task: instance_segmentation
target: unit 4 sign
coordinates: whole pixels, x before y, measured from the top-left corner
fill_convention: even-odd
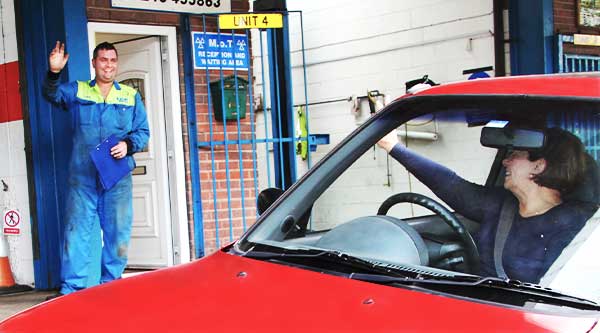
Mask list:
[[[3,233],[6,235],[16,235],[20,234],[20,227],[21,217],[19,212],[15,209],[10,209],[3,212]]]
[[[224,14],[220,15],[218,20],[220,29],[242,29],[259,28],[263,29],[270,28],[283,28],[283,23],[282,14],[275,13],[267,14],[257,14],[253,13],[251,14]]]

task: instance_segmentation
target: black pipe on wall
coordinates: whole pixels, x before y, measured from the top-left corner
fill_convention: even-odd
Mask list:
[[[494,38],[495,76],[497,77],[506,76],[506,72],[505,67],[506,67],[505,56],[504,23],[503,14],[504,8],[506,8],[504,0],[493,0],[493,11],[494,33]]]

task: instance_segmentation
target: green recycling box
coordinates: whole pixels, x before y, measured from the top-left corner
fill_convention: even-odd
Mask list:
[[[242,119],[246,117],[246,101],[248,81],[242,78],[231,75],[222,79],[223,82],[221,86],[221,80],[217,80],[210,83],[210,87],[213,109],[216,120],[223,121],[223,101],[224,103],[225,120],[236,120],[239,112],[239,118]],[[236,82],[237,84],[237,102],[236,99]]]

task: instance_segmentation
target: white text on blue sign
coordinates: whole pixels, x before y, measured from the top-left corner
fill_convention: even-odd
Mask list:
[[[247,71],[249,67],[248,36],[241,34],[225,34],[197,32],[192,32],[192,39],[194,47],[194,67],[197,69],[216,69],[239,70]]]

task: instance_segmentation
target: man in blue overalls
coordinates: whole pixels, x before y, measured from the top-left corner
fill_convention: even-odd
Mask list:
[[[61,270],[61,290],[55,297],[68,294],[86,287],[91,260],[92,250],[90,242],[94,228],[99,223],[103,232],[103,241],[100,284],[120,278],[126,264],[132,221],[132,187],[131,172],[110,189],[104,189],[98,178],[98,173],[90,157],[90,151],[106,138],[113,135],[120,140],[109,152],[114,159],[126,159],[130,170],[136,166],[132,154],[141,150],[146,146],[149,138],[149,130],[146,112],[139,93],[134,89],[118,83],[115,79],[118,65],[118,54],[114,46],[106,42],[99,44],[93,51],[92,65],[95,70],[95,79],[90,81],[78,81],[60,84],[59,77],[69,57],[64,50],[64,43],[57,42],[49,57],[49,71],[43,87],[44,96],[52,103],[71,113],[74,134],[73,147],[69,167],[68,191],[66,206],[66,221]]]

